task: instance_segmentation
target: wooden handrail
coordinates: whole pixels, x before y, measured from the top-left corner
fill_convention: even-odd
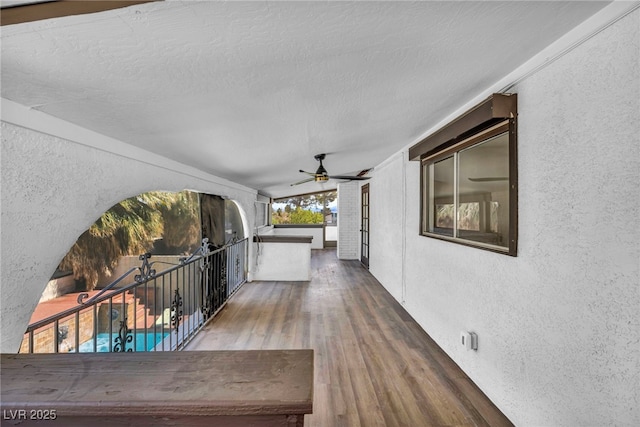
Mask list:
[[[179,425],[183,426],[218,425],[232,426],[249,425],[257,420],[263,422],[262,426],[303,426],[304,415],[312,412],[313,388],[313,350],[250,350],[246,351],[201,351],[136,353],[48,354],[5,354],[1,356],[2,396],[0,412],[10,419],[24,420],[26,426],[37,417],[53,416],[58,425],[72,426],[79,425],[103,426],[108,425]]]

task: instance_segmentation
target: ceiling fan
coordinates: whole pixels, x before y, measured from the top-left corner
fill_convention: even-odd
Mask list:
[[[312,176],[311,177],[301,181],[291,184],[292,186],[301,184],[312,181],[319,182],[325,182],[331,179],[354,180],[365,180],[370,179],[369,177],[357,176],[333,175],[330,176],[324,167],[322,162],[325,158],[326,154],[320,154],[313,156],[320,164],[318,168],[315,173],[307,172],[303,170],[299,170],[299,172]]]

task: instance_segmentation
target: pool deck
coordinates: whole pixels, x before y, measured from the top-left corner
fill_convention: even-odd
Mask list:
[[[36,307],[30,319],[29,325],[55,315],[64,311],[78,306],[77,300],[80,293],[70,293],[41,303],[39,303]],[[145,329],[145,319],[146,309],[138,300],[137,304],[136,329]],[[146,324],[147,327],[153,327],[154,323],[160,315],[156,316],[150,315],[146,315],[147,319]],[[113,304],[122,304],[122,296],[118,295],[113,298]],[[135,297],[130,294],[125,294],[125,302],[132,303]],[[87,293],[90,299],[102,290],[94,290]]]

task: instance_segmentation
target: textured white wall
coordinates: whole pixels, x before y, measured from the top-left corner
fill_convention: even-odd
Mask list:
[[[516,258],[419,236],[419,163],[391,160],[378,169],[372,182],[372,271],[397,299],[399,294],[398,277],[405,276],[405,308],[517,426],[640,426],[639,392],[640,376],[640,227],[640,141],[640,11],[635,11],[546,67],[524,79],[512,91],[519,95],[519,250]],[[405,269],[382,244],[397,252],[403,246],[397,241],[404,208],[406,215]],[[479,333],[479,351],[465,351],[457,341],[462,329]],[[397,195],[404,166],[406,176],[406,199]]]
[[[22,127],[2,121],[1,170],[1,233],[0,311],[1,337],[0,352],[17,352],[26,326],[51,274],[78,236],[92,224],[104,211],[125,198],[150,190],[177,191],[188,189],[226,196],[236,201],[244,212],[250,234],[253,226],[255,191],[203,174],[196,176],[188,172],[182,172],[170,162],[160,165],[152,163],[158,159],[151,154],[138,160],[83,144],[98,146],[106,141],[101,135],[77,129],[72,125],[44,115],[21,111],[16,116]],[[45,121],[58,133],[79,135],[81,144],[23,127],[31,121],[38,127]],[[3,120],[15,106],[3,103]]]
[[[399,153],[375,168],[375,178],[370,185],[370,271],[398,301],[404,302],[403,280],[404,268],[403,259],[404,233],[406,229],[405,220],[406,216],[402,209],[405,205],[404,182],[404,165],[406,153]],[[410,231],[416,232],[417,228]]]

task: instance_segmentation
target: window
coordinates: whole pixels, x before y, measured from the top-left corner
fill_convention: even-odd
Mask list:
[[[254,204],[255,222],[255,227],[257,228],[270,225],[270,218],[269,214],[270,208],[270,199],[269,197],[258,194],[257,199]]]
[[[517,192],[515,95],[500,95],[492,97],[409,150],[412,160],[421,160],[421,235],[477,247],[514,256],[517,254]],[[508,102],[510,108],[499,108],[494,104]],[[488,111],[491,116],[483,116],[478,110]],[[493,104],[486,108],[485,103]]]
[[[332,190],[287,197],[273,200],[271,216],[273,225],[314,224],[320,225],[325,224],[335,224],[337,221],[337,207],[336,203],[337,195],[337,191]]]

